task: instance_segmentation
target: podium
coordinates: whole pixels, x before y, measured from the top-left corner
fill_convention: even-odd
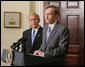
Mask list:
[[[38,56],[27,54],[25,54],[24,57],[24,61],[26,66],[57,66],[59,61],[60,62],[62,62],[58,59],[53,58],[49,58]]]
[[[12,51],[11,55],[10,52],[6,49],[4,49],[2,54],[2,60],[3,62],[11,64],[11,66],[58,66],[59,63],[63,63],[59,59],[56,59],[56,58],[46,58],[47,57],[36,56],[28,53],[16,52],[16,51]],[[9,56],[10,58],[7,57]],[[12,58],[11,60],[10,58]],[[8,51],[8,52],[7,51]],[[13,55],[12,55],[13,54]],[[9,55],[10,55],[10,56]],[[13,57],[12,57],[13,56]]]

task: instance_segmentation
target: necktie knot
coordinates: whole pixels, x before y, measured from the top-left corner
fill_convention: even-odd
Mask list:
[[[35,34],[35,30],[33,30],[33,37]]]

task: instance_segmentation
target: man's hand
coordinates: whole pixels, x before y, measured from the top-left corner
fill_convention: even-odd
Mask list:
[[[39,56],[43,55],[43,52],[39,50],[36,50],[33,55],[41,55]]]

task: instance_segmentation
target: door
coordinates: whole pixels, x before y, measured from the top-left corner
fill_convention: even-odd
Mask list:
[[[45,6],[49,4],[59,6],[57,7],[61,7],[60,8],[61,13],[59,21],[64,24],[69,28],[70,32],[70,41],[68,53],[66,57],[67,65],[68,66],[79,66],[77,65],[82,66],[84,65],[84,1],[44,1],[44,9],[45,7]]]

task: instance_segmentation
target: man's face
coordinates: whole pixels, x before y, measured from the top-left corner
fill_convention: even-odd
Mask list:
[[[54,13],[54,9],[53,8],[49,8],[45,10],[45,19],[46,23],[50,24],[54,23],[54,22],[57,18],[57,14]]]
[[[39,16],[34,15],[33,16],[29,16],[29,19],[31,27],[34,29],[38,27],[40,21],[38,17]]]

